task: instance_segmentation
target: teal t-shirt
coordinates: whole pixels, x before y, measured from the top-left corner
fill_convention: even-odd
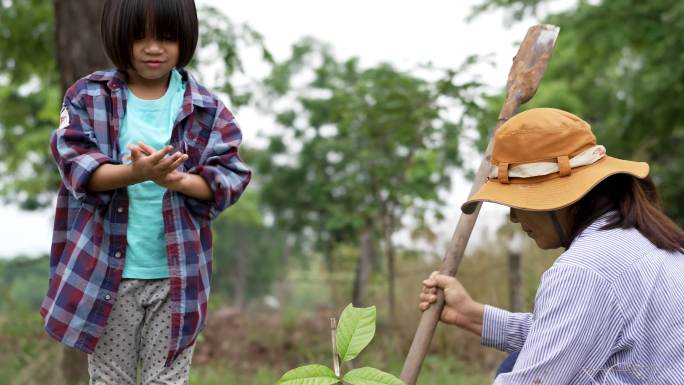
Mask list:
[[[166,188],[158,185],[151,180],[127,186],[129,201],[129,215],[127,229],[127,238],[126,255],[123,274],[123,278],[154,279],[169,277],[162,213],[162,201]],[[119,136],[119,144],[122,152],[128,153],[127,144],[137,144],[142,141],[158,150],[169,143],[174,121],[182,106],[186,86],[179,72],[174,69],[171,74],[167,91],[161,98],[154,100],[146,100],[138,98],[129,90],[127,94],[127,105]]]

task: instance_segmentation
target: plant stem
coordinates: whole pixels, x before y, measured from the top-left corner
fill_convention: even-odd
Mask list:
[[[336,347],[336,318],[332,317],[330,318],[331,324],[331,338],[332,342],[333,360],[333,366],[335,375],[339,377],[340,375],[340,364],[338,355]]]

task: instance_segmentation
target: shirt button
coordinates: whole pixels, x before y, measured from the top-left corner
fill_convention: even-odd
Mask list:
[[[109,301],[111,298],[112,297],[108,294],[107,293],[104,297],[105,300]]]
[[[114,256],[116,257],[114,258],[119,258],[121,257],[121,253],[122,252],[118,251],[116,252],[115,252]]]
[[[120,214],[121,213],[123,212],[123,207],[118,207],[117,210]]]

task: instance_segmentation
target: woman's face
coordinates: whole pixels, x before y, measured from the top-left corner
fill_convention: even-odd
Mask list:
[[[569,226],[568,223],[568,209],[563,209],[555,211],[557,217],[563,233],[563,235],[559,234],[550,212],[546,211],[530,211],[510,208],[510,220],[514,223],[520,223],[523,230],[533,239],[541,249],[555,249],[563,246],[563,242],[562,237],[567,239]]]

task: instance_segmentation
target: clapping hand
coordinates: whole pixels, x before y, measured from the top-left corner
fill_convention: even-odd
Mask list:
[[[151,180],[161,186],[171,190],[178,190],[183,181],[187,177],[187,173],[175,170],[188,159],[188,155],[177,152],[171,155],[165,156],[172,150],[172,146],[166,146],[160,150],[156,150],[147,144],[141,142],[137,145],[129,144],[127,147],[131,153],[124,158],[132,160],[133,173],[138,181]]]

